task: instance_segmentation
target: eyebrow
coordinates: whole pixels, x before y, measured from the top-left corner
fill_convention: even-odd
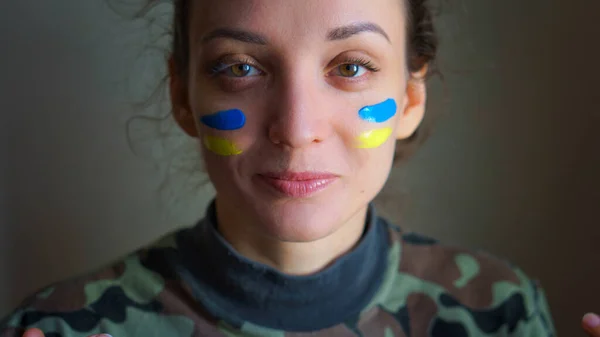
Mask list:
[[[211,31],[202,38],[202,43],[205,44],[213,40],[221,38],[237,40],[238,41],[251,44],[264,45],[268,45],[268,39],[264,36],[253,32],[231,28],[221,28]],[[390,41],[388,34],[378,25],[372,22],[359,22],[335,28],[329,31],[326,37],[328,41],[338,41],[347,39],[355,35],[366,32],[371,32],[379,34]]]
[[[378,25],[372,22],[359,22],[336,28],[329,31],[327,35],[327,40],[331,41],[335,41],[347,39],[355,35],[365,32],[371,32],[379,34],[386,38],[389,42],[390,40],[388,34]]]
[[[237,29],[227,28],[220,28],[210,32],[201,39],[204,44],[209,42],[209,41],[221,38],[231,39],[239,41],[246,43],[262,45],[267,45],[268,41],[265,37],[259,34],[247,31]]]

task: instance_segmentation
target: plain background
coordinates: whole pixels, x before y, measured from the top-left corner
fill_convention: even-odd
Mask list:
[[[600,91],[600,2],[592,0],[551,1],[547,0],[450,0],[438,22],[442,40],[440,63],[446,81],[432,80],[429,113],[441,114],[435,133],[408,165],[396,169],[378,202],[384,212],[402,225],[453,244],[483,249],[513,261],[544,284],[560,336],[580,336],[579,319],[587,311],[600,311],[600,230],[597,223],[600,206],[600,104],[598,99]],[[162,59],[136,57],[148,40],[144,23],[123,21],[107,8],[103,1],[21,0],[0,2],[0,300],[0,316],[8,312],[25,295],[50,282],[99,266],[180,226],[189,225],[202,216],[211,188],[202,189],[193,197],[181,192],[179,199],[158,197],[164,170],[132,154],[126,142],[125,121],[134,114],[124,83],[133,78],[134,92],[145,92],[158,83],[151,75],[162,67]]]

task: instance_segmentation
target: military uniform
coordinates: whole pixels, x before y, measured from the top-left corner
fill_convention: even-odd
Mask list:
[[[115,337],[135,336],[276,337],[311,336],[352,337],[356,336],[373,337],[476,337],[508,336],[541,337],[556,336],[543,290],[519,269],[484,253],[449,247],[429,238],[404,231],[376,215],[370,205],[365,232],[357,246],[326,269],[314,275],[302,276],[285,275],[270,267],[247,259],[236,252],[220,235],[217,229],[214,203],[208,209],[206,217],[195,226],[177,231],[109,266],[92,273],[55,284],[28,299],[0,324],[0,337],[20,337],[26,328],[37,327],[44,331],[47,337],[84,337],[99,333],[108,333]]]

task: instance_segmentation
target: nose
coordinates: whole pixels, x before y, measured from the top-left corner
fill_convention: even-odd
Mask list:
[[[321,143],[329,137],[332,128],[329,118],[330,114],[327,110],[327,101],[319,87],[318,82],[308,77],[298,77],[281,84],[272,100],[271,118],[268,124],[268,137],[273,144],[284,147],[297,149]]]

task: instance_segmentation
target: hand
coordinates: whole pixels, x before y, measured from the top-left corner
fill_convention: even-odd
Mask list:
[[[31,329],[26,330],[22,337],[44,337],[44,333],[39,329],[35,328],[31,328]],[[97,334],[93,335],[88,336],[90,337],[111,337],[110,335],[106,334]],[[592,336],[595,337],[597,336]]]
[[[587,313],[589,314],[584,315],[582,319],[582,326],[586,333],[591,337],[600,337],[600,318],[597,314],[591,313]]]

